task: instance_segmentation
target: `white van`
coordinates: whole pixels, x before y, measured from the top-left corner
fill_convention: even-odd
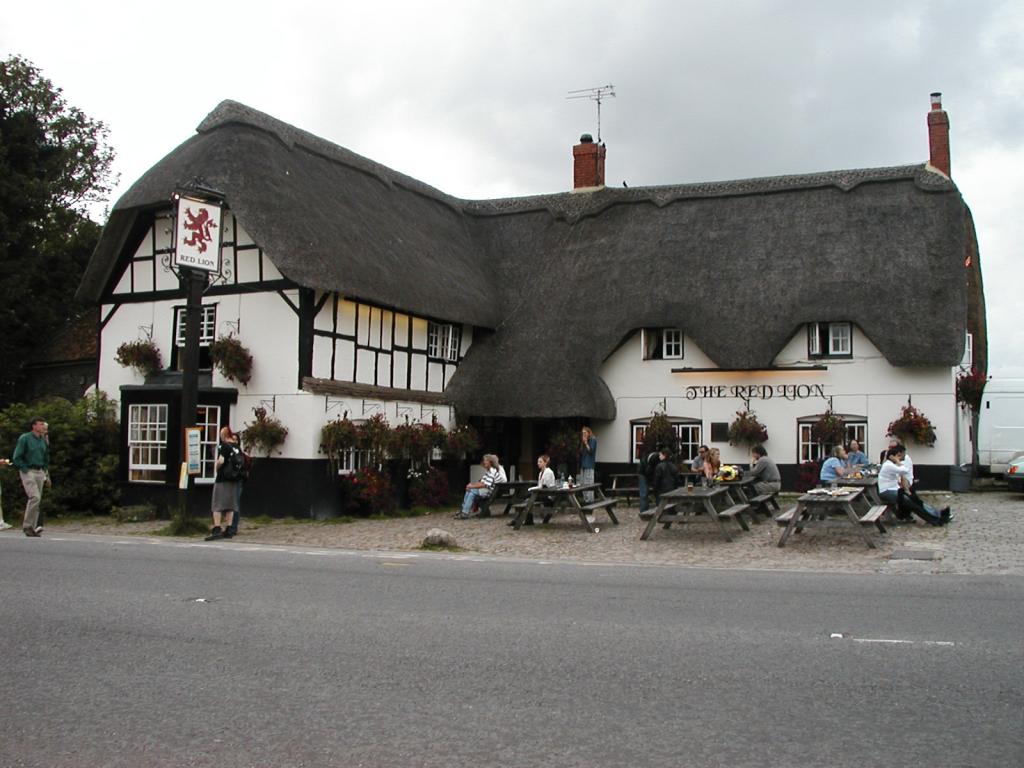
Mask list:
[[[1002,474],[1011,460],[1019,455],[1024,455],[1024,379],[992,379],[986,384],[979,414],[978,439],[978,466],[982,473]]]

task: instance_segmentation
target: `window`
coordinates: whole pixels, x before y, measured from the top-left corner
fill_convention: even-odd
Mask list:
[[[645,328],[642,332],[643,360],[655,359],[683,359],[684,355],[683,338],[683,332],[676,328]]]
[[[852,357],[852,324],[848,322],[823,322],[808,324],[808,357]]]
[[[196,483],[213,483],[216,474],[215,465],[219,443],[220,411],[220,406],[207,406],[201,405],[197,407],[196,427],[201,428],[200,449],[200,462],[201,472],[196,478]]]
[[[973,334],[969,332],[966,333],[964,355],[960,364],[961,367],[968,370],[972,368],[974,363],[973,346]]]
[[[164,404],[129,405],[128,447],[129,451],[129,480],[135,482],[166,482],[166,453],[168,429],[168,406]]]
[[[454,362],[458,362],[461,337],[461,327],[451,324],[443,324],[428,322],[428,334],[427,351],[428,357]]]
[[[820,461],[830,454],[834,446],[830,443],[819,443],[811,439],[811,427],[818,417],[811,417],[798,423],[798,462],[813,461]],[[867,420],[860,420],[845,419],[846,433],[845,441],[847,446],[851,440],[857,440],[863,452],[868,455],[866,439],[867,429]]]
[[[200,323],[200,345],[207,347],[213,342],[215,336],[216,322],[216,305],[203,305],[202,310],[202,315]],[[175,324],[175,346],[180,347],[185,346],[187,313],[185,307],[174,308],[176,313]]]
[[[200,323],[200,345],[199,368],[204,370],[212,367],[209,351],[209,346],[215,340],[217,305],[203,305]],[[183,365],[183,350],[185,346],[186,334],[187,313],[185,307],[175,307],[174,337],[171,366],[177,370],[181,370]]]
[[[697,455],[698,448],[701,444],[701,422],[673,420],[671,424],[678,446],[678,458],[688,460]],[[631,425],[632,433],[632,454],[635,461],[639,461],[644,435],[646,431],[648,420],[641,422],[635,422]]]
[[[370,452],[367,450],[361,450],[353,448],[343,451],[339,454],[338,467],[338,475],[349,475],[370,464]]]

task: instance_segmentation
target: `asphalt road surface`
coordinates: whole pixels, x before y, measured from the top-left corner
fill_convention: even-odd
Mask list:
[[[0,667],[0,766],[274,766],[732,766],[1016,766],[1024,764],[1024,581],[1018,577],[843,575],[518,561],[439,554],[393,555],[263,546],[191,544],[48,533],[46,539],[0,536],[0,637],[5,661]]]

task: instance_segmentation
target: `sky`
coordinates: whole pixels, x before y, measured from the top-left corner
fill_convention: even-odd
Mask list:
[[[559,0],[315,2],[304,0],[169,4],[37,0],[6,8],[0,28],[0,58],[18,53],[39,67],[72,104],[109,127],[119,178],[110,205],[146,170],[194,133],[196,126],[223,98],[242,102],[460,198],[477,199],[563,192],[572,187],[572,147],[583,133],[598,134],[596,102],[567,98],[570,91],[613,85],[615,95],[601,102],[601,136],[608,148],[606,178],[609,185],[647,186],[910,164],[928,160],[926,120],[930,92],[940,91],[951,122],[951,174],[975,218],[987,303],[990,373],[998,377],[1024,377],[1021,245],[1024,235],[1024,4],[1016,0],[861,0],[855,4],[823,0],[591,0],[587,4]]]

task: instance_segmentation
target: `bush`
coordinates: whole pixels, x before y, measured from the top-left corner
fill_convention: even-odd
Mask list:
[[[410,470],[409,477],[409,497],[413,506],[436,508],[448,505],[450,501],[448,477],[445,473],[433,466],[424,471]]]
[[[353,474],[345,476],[342,481],[347,487],[343,496],[346,500],[349,512],[356,515],[367,516],[378,514],[388,515],[393,513],[396,507],[393,486],[389,475],[385,472],[372,468],[364,468]]]
[[[795,489],[800,492],[805,492],[818,485],[820,474],[820,466],[818,462],[814,461],[808,461],[801,463],[798,467],[798,473],[795,485]]]
[[[108,514],[118,499],[117,469],[119,464],[120,432],[116,406],[104,393],[100,392],[72,403],[62,398],[49,398],[30,404],[13,404],[0,412],[0,445],[5,455],[11,456],[18,437],[29,430],[31,420],[38,417],[47,421],[49,425],[52,488],[44,490],[41,509],[44,516],[77,513]],[[15,467],[4,467],[0,473],[10,511],[24,505],[26,499]]]

